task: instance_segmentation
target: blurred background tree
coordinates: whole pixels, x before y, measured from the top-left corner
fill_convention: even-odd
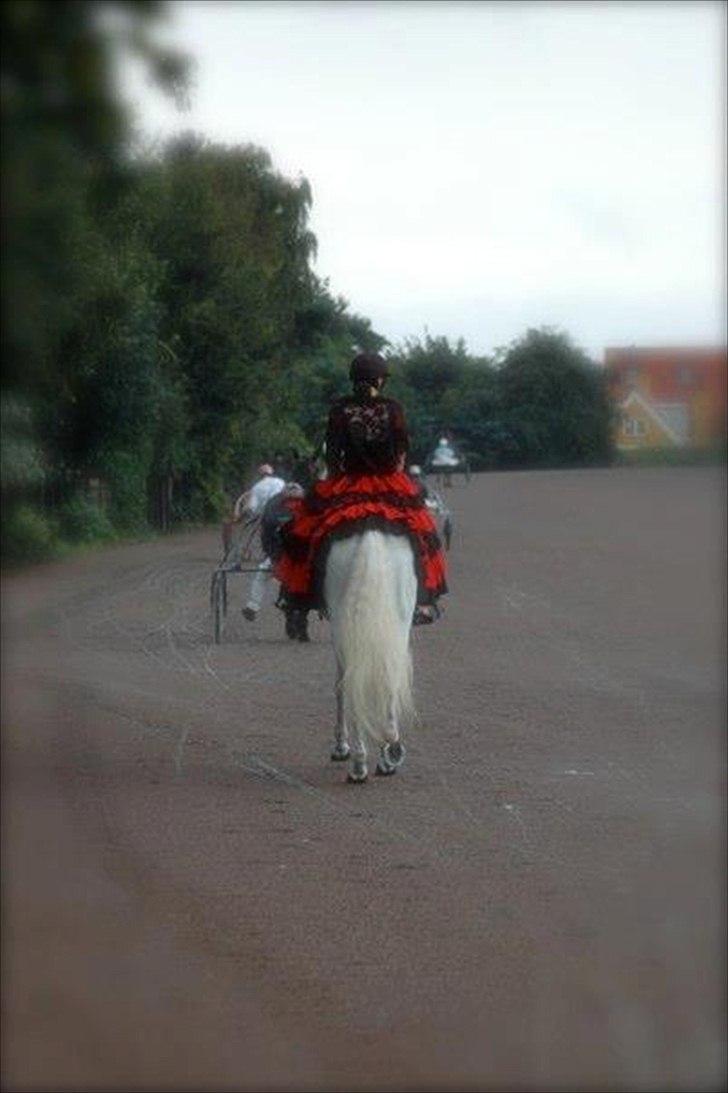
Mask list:
[[[562,332],[544,328],[529,330],[505,351],[497,371],[499,422],[516,444],[510,460],[516,465],[538,466],[572,466],[608,462],[612,455],[611,428],[611,405],[602,371]]]
[[[2,156],[3,216],[3,380],[6,385],[35,389],[35,383],[54,369],[54,353],[60,338],[74,318],[94,273],[87,263],[90,240],[103,226],[104,215],[125,183],[127,170],[126,149],[130,122],[113,82],[114,52],[127,47],[143,57],[162,89],[178,95],[186,77],[187,61],[174,52],[154,45],[149,32],[164,10],[161,4],[140,0],[100,4],[87,0],[9,0],[0,6],[2,65],[2,95],[0,106],[3,131]]]
[[[610,437],[611,405],[601,371],[570,339],[566,333],[545,328],[531,330],[493,358],[470,356],[462,339],[454,343],[426,332],[422,338],[409,339],[391,355],[394,372],[390,390],[406,404],[413,438],[413,457],[422,463],[443,433],[449,433],[474,469],[582,465],[609,461],[613,457]]]
[[[141,56],[161,88],[178,95],[185,84],[187,60],[153,43],[151,32],[162,13],[163,5],[146,1],[95,3],[84,0],[9,0],[0,7],[2,71],[1,119],[2,123],[2,398],[23,407],[24,421],[43,460],[45,505],[37,512],[38,542],[51,543],[49,503],[71,504],[85,474],[109,469],[109,449],[122,449],[130,458],[143,425],[136,418],[151,382],[147,372],[155,355],[147,256],[120,244],[115,210],[130,182],[127,149],[130,122],[113,81],[115,53],[126,48]],[[20,500],[5,494],[5,556],[18,553],[13,524]],[[117,475],[111,497],[119,502],[127,474]],[[1,451],[15,442],[12,426]],[[128,524],[130,513],[121,511],[121,525]],[[28,480],[27,492],[38,488]]]
[[[2,423],[3,554],[6,559],[47,557],[61,541],[82,541],[218,517],[249,478],[252,466],[279,451],[312,453],[322,441],[329,402],[348,390],[348,365],[356,350],[388,351],[394,372],[389,391],[406,405],[416,460],[423,462],[442,431],[449,431],[475,467],[568,465],[609,459],[608,404],[599,372],[564,334],[532,330],[495,360],[471,356],[463,341],[425,334],[394,348],[313,270],[317,243],[310,229],[311,191],[306,179],[290,180],[276,171],[267,150],[248,144],[225,147],[188,133],[159,149],[133,148],[131,120],[119,95],[115,74],[124,51],[139,57],[160,89],[183,101],[190,61],[156,42],[166,5],[142,0],[7,0],[0,8],[2,39],[2,334]]]

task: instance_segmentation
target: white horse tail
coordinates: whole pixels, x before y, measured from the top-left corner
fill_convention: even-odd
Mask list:
[[[411,546],[408,537],[370,531],[332,544],[327,566],[326,598],[340,672],[339,686],[346,722],[363,730],[379,745],[397,739],[396,726],[399,720],[413,716],[412,665],[409,636],[416,595],[416,580]]]

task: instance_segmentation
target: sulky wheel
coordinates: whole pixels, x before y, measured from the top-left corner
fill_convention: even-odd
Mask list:
[[[211,592],[214,630],[214,640],[216,644],[221,644],[226,606],[226,578],[224,573],[216,573],[213,577],[212,594]]]

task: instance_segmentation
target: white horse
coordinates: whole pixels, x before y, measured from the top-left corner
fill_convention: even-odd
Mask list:
[[[337,662],[337,717],[332,760],[351,760],[347,781],[361,783],[367,780],[367,738],[378,746],[377,774],[393,774],[404,760],[404,747],[399,738],[400,721],[413,713],[410,631],[416,604],[417,584],[412,546],[407,536],[370,531],[333,542],[326,562],[324,594]]]

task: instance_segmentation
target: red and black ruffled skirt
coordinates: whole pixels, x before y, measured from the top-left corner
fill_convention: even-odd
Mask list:
[[[447,591],[445,558],[433,517],[426,507],[420,488],[402,471],[373,475],[344,475],[316,482],[304,499],[290,504],[294,517],[282,530],[283,551],[274,568],[275,575],[282,585],[285,601],[296,606],[322,608],[326,556],[333,541],[368,530],[407,535],[412,544],[418,581],[418,605],[432,604]]]

